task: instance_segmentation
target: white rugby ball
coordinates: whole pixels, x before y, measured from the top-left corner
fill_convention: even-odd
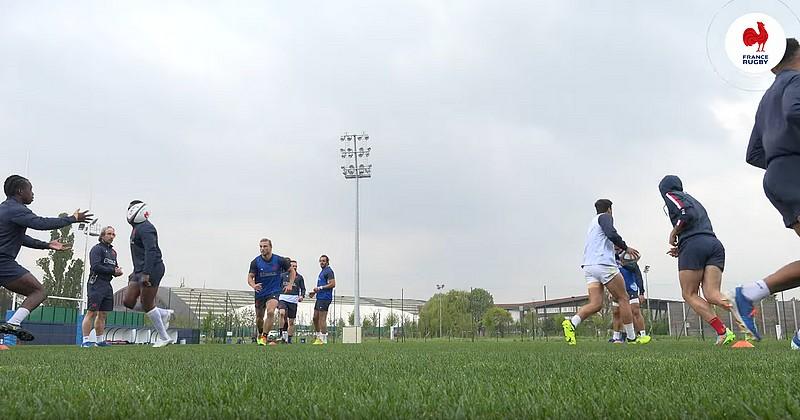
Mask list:
[[[144,222],[149,217],[150,213],[146,203],[138,203],[131,206],[130,207],[127,212],[127,220],[129,223],[136,224]]]
[[[634,256],[630,253],[626,251],[620,255],[620,259],[623,264],[627,264],[639,261],[640,257],[638,258],[634,258]]]

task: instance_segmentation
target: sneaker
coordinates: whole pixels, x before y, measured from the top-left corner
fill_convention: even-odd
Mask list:
[[[152,348],[160,348],[165,347],[171,344],[173,344],[173,342],[171,339],[165,340],[158,339],[155,344],[153,344]]]
[[[80,347],[83,348],[88,348],[95,347],[96,345],[94,342],[86,341],[82,343]]]
[[[266,341],[266,337],[263,335],[262,335],[257,338],[257,345],[260,346],[265,346],[267,345]]]
[[[34,340],[33,334],[17,325],[6,322],[2,322],[0,325],[0,335],[4,334],[8,334],[16,336],[19,340],[24,341],[30,341]]]
[[[322,345],[323,343],[321,339],[317,338],[312,342],[312,345]]]
[[[726,328],[726,332],[724,334],[718,335],[715,345],[719,345],[718,346],[731,344],[735,339],[736,337],[732,330],[728,328]]]
[[[800,350],[800,338],[798,338],[797,334],[795,334],[792,339],[790,348],[793,350]]]
[[[735,288],[734,292],[728,294],[728,299],[732,305],[731,311],[737,320],[745,329],[747,333],[751,334],[756,341],[760,341],[761,337],[758,332],[753,316],[755,312],[755,309],[751,301],[746,298],[742,293],[743,288],[740,286]]]
[[[101,342],[97,342],[96,345],[98,347],[109,347],[112,345],[104,341],[99,341]]]
[[[565,341],[570,345],[576,345],[576,339],[574,327],[569,319],[565,319],[562,323],[563,331],[564,331]]]
[[[174,314],[174,310],[168,309],[164,310],[163,308],[160,312],[163,325],[164,325],[165,329],[169,329],[169,325],[173,315]]]
[[[651,336],[647,335],[640,335],[640,336],[636,338],[635,342],[638,344],[646,344],[650,343],[652,339]]]

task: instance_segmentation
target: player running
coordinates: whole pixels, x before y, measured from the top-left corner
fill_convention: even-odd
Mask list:
[[[278,308],[280,316],[281,333],[282,343],[291,344],[295,331],[295,322],[298,305],[305,298],[306,289],[303,276],[297,272],[297,261],[290,260],[291,268],[296,272],[294,285],[289,292],[281,293],[279,297]],[[289,283],[289,275],[287,271],[282,277],[282,282],[284,289]]]
[[[766,170],[763,180],[763,186],[766,196],[782,216],[785,227],[792,229],[800,237],[800,47],[796,39],[788,38],[783,60],[772,70],[776,75],[775,81],[762,97],[757,112],[747,151],[746,163]],[[737,288],[729,295],[734,306],[733,314],[758,341],[761,337],[753,319],[754,305],[769,295],[800,286],[800,261],[795,261],[784,266],[774,273],[761,280]],[[800,350],[800,330],[791,340],[791,349]]]
[[[147,314],[158,334],[158,338],[152,347],[159,348],[175,343],[168,333],[170,319],[174,311],[157,307],[156,299],[160,283],[165,273],[165,267],[158,241],[158,234],[156,228],[149,220],[150,213],[146,204],[139,200],[134,200],[128,205],[127,220],[133,228],[130,238],[131,255],[134,267],[133,273],[129,277],[128,284],[123,299],[123,305],[132,310],[138,309]],[[136,306],[138,300],[140,305]]]
[[[643,345],[651,342],[651,337],[646,334],[644,317],[642,315],[640,307],[641,302],[639,297],[643,295],[644,290],[641,272],[638,265],[637,260],[623,260],[624,251],[617,247],[615,247],[619,270],[623,277],[630,304],[633,317],[634,328],[638,331],[638,337]],[[619,311],[619,305],[612,296],[613,315],[612,322],[614,331],[611,342],[615,343],[624,343],[622,336],[622,323]]]
[[[714,233],[712,225],[705,209],[699,201],[683,190],[682,182],[677,176],[667,175],[660,181],[659,190],[666,207],[667,214],[673,226],[668,242],[671,248],[667,253],[678,259],[678,273],[683,298],[701,318],[711,325],[718,335],[715,345],[724,345],[732,343],[735,339],[735,335],[717,316],[711,306],[715,305],[726,310],[730,310],[731,304],[723,295],[720,290],[725,261],[725,249]],[[698,294],[702,286],[703,298]]]
[[[47,296],[44,287],[29,271],[18,264],[16,259],[22,246],[35,249],[47,249],[57,251],[65,251],[71,249],[71,244],[63,244],[57,241],[45,242],[26,236],[26,229],[45,230],[59,229],[74,223],[91,221],[93,215],[85,211],[76,210],[72,216],[53,218],[44,218],[36,215],[26,206],[33,202],[34,195],[30,181],[20,175],[12,175],[4,181],[4,192],[7,198],[4,202],[0,203],[0,286],[14,293],[27,297],[7,322],[0,323],[0,334],[11,334],[23,341],[31,341],[35,337],[28,331],[19,326],[25,318],[45,300]]]
[[[251,262],[247,279],[249,286],[255,290],[256,322],[259,334],[257,341],[258,345],[274,345],[274,341],[267,341],[267,334],[273,328],[275,310],[278,305],[278,299],[281,291],[288,292],[294,287],[296,274],[288,259],[272,253],[272,241],[265,238],[259,241],[260,254]],[[282,287],[281,275],[284,271],[289,273],[288,283]],[[266,311],[266,321],[263,319]]]
[[[575,328],[585,319],[601,310],[603,305],[603,291],[605,287],[618,302],[620,314],[627,337],[628,342],[645,344],[643,339],[636,338],[631,309],[623,278],[617,266],[614,250],[614,245],[627,252],[634,258],[639,258],[639,252],[626,244],[613,226],[612,207],[612,202],[606,198],[595,201],[595,208],[598,214],[591,221],[587,234],[582,267],[587,284],[589,298],[589,302],[580,308],[577,314],[570,318],[565,319],[562,323],[565,338],[568,344],[576,345]]]

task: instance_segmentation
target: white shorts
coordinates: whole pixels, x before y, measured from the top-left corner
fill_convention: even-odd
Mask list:
[[[614,266],[602,265],[588,265],[582,266],[587,284],[598,283],[605,285],[613,279],[616,275],[620,274],[619,268],[615,264]]]
[[[639,298],[633,298],[629,300],[630,305],[631,304],[638,304],[640,303]],[[618,302],[614,301],[611,302],[613,303],[611,303],[613,307],[617,307],[619,306]]]

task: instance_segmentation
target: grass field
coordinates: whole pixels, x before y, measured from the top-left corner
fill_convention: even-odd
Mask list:
[[[787,342],[762,342],[755,349],[714,348],[708,341],[663,339],[646,346],[618,345],[585,340],[573,348],[554,340],[547,342],[419,342],[316,346],[306,345],[259,347],[252,345],[213,345],[173,346],[163,349],[135,346],[85,349],[55,346],[24,346],[0,353],[0,418],[180,418],[203,419],[292,417],[307,418],[552,418],[604,418],[613,416],[645,418],[800,418],[800,363],[796,362],[800,354],[789,350]]]

